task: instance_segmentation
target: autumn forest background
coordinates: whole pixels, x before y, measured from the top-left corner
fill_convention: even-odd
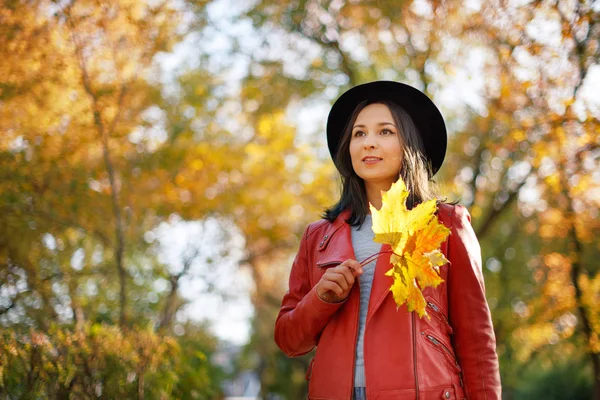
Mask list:
[[[468,207],[482,248],[487,293],[497,337],[505,399],[600,399],[600,99],[600,1],[455,0],[293,0],[6,0],[0,7],[0,397],[4,399],[67,398],[209,399],[226,396],[245,373],[256,377],[262,399],[300,399],[306,394],[305,370],[311,355],[289,360],[273,343],[273,324],[303,228],[332,203],[340,186],[325,145],[325,119],[331,103],[349,86],[377,79],[401,80],[422,89],[438,103],[449,126],[449,146],[444,166],[435,178],[444,196]],[[251,332],[239,351],[222,362],[227,343],[206,323],[189,315],[215,308],[214,302],[195,302],[189,293],[212,295],[222,307],[246,295]]]

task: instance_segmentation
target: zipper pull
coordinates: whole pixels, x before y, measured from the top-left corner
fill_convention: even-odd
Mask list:
[[[440,343],[437,339],[430,335],[427,335],[427,338],[432,342],[437,345],[440,345]]]
[[[440,312],[439,308],[434,304],[431,302],[426,303],[435,311],[438,312]]]

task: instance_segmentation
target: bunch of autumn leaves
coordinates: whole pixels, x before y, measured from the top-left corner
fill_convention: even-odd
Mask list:
[[[375,234],[374,241],[383,244],[390,244],[392,251],[390,261],[392,268],[386,272],[387,276],[393,276],[393,283],[390,290],[398,307],[406,303],[409,312],[416,311],[421,318],[426,314],[426,301],[422,293],[423,289],[427,287],[436,287],[444,280],[440,277],[439,267],[449,262],[439,249],[450,233],[450,230],[440,223],[435,213],[437,209],[436,199],[428,200],[407,211],[406,203],[409,194],[403,181],[399,179],[387,192],[382,192],[382,206],[379,211],[370,205],[372,217],[372,229]]]

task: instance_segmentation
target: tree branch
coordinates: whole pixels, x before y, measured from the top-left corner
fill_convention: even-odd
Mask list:
[[[505,210],[517,200],[519,191],[526,184],[526,179],[524,179],[518,186],[514,191],[510,191],[508,198],[500,207],[494,207],[493,202],[487,215],[483,221],[479,226],[476,232],[477,238],[482,238],[486,236],[495,222],[501,215]]]
[[[177,298],[178,291],[181,278],[187,274],[193,263],[200,253],[200,249],[196,247],[191,255],[190,255],[184,259],[182,270],[176,274],[171,274],[169,278],[171,285],[171,289],[167,297],[160,322],[157,329],[159,330],[168,328],[171,324],[174,315],[177,309],[175,302]]]
[[[306,38],[316,43],[322,47],[332,50],[339,55],[341,61],[340,66],[341,71],[348,77],[350,86],[354,86],[358,84],[358,78],[357,73],[353,67],[350,59],[346,53],[341,48],[338,40],[323,40],[319,35],[315,35],[305,31],[300,23],[299,25],[294,24],[292,27],[292,31],[297,33]]]

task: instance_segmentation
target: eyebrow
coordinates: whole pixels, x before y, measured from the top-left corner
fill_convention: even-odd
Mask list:
[[[389,122],[382,122],[377,124],[377,125],[382,126],[387,125],[391,125],[397,128],[393,123]],[[356,125],[351,129],[360,128],[364,128],[367,126],[363,125]]]

